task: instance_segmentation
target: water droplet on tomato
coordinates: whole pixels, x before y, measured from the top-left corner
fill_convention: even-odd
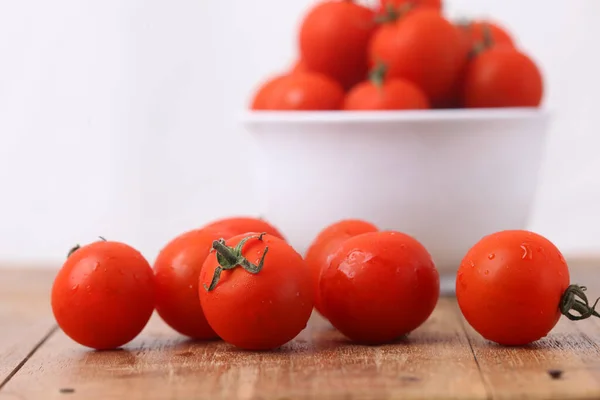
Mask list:
[[[89,292],[91,291],[91,286],[89,285],[86,286],[86,291]]]
[[[470,264],[472,268],[475,268],[475,263],[471,260],[470,259]]]
[[[484,274],[485,272],[485,275],[489,275],[490,270],[489,272],[489,270],[485,270]]]
[[[193,285],[191,283],[189,286],[189,289],[193,289]]]
[[[97,272],[97,270],[99,266],[99,262],[96,262],[93,268],[94,273],[96,270]]]
[[[495,258],[495,254],[493,253],[492,253],[488,255],[488,259],[491,260],[493,260]]]
[[[74,292],[76,292],[78,290],[79,286],[79,284],[76,284],[72,286],[71,290]]]
[[[297,292],[296,296],[299,297],[300,297],[300,292]]]

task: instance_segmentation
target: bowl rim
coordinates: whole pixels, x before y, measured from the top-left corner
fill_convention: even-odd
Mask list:
[[[485,108],[480,109],[450,109],[428,110],[390,111],[266,111],[244,111],[240,118],[244,124],[265,123],[347,123],[400,122],[411,122],[426,123],[433,122],[499,120],[532,120],[547,119],[552,115],[551,111],[543,108]]]

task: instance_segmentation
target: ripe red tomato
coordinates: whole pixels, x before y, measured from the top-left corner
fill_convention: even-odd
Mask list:
[[[541,103],[543,95],[543,81],[541,73],[536,64],[528,56],[513,48],[507,47],[494,47],[477,55],[469,64],[466,71],[464,85],[464,105],[469,108],[514,107],[538,107]]]
[[[313,307],[313,296],[309,273],[302,257],[286,242],[274,236],[266,235],[245,235],[234,236],[225,242],[217,242],[212,246],[217,250],[210,254],[206,260],[201,272],[199,289],[201,304],[207,320],[216,333],[225,341],[240,348],[250,350],[267,350],[277,348],[290,341],[305,328]]]
[[[261,85],[254,95],[251,104],[251,110],[264,110],[268,109],[268,103],[272,92],[279,82],[283,80],[288,74],[284,75],[278,75],[271,78]]]
[[[212,229],[197,229],[180,235],[167,244],[160,252],[153,266],[154,270],[156,286],[156,309],[161,318],[173,329],[186,336],[200,340],[206,340],[218,337],[207,322],[201,307],[198,292],[198,282],[202,266],[212,248],[213,241],[225,237],[231,237],[229,233]]]
[[[272,225],[263,219],[250,217],[232,217],[228,218],[225,218],[214,221],[204,226],[205,229],[209,229],[216,230],[220,232],[226,232],[230,235],[226,238],[246,233],[267,233],[282,239],[285,239],[283,235]]]
[[[516,230],[499,232],[485,237],[470,249],[462,261],[457,274],[456,293],[459,306],[465,318],[474,329],[487,339],[503,345],[524,345],[535,341],[547,335],[557,323],[561,314],[559,305],[570,280],[568,267],[559,250],[545,238],[532,232]]]
[[[397,9],[409,5],[415,8],[430,8],[441,11],[443,7],[442,0],[380,0],[380,7],[384,10],[391,6]]]
[[[350,238],[357,235],[369,232],[377,232],[379,228],[368,222],[360,220],[342,220],[327,227],[320,232],[308,248],[305,259],[308,267],[310,271],[314,297],[314,306],[317,311],[323,315],[323,308],[321,304],[319,285],[320,278],[322,270],[325,268],[344,242]]]
[[[302,58],[310,70],[322,73],[341,83],[347,89],[365,79],[368,70],[367,55],[368,44],[375,27],[373,10],[350,1],[344,0],[332,0],[319,3],[306,15],[301,25],[299,36],[299,45]]]
[[[430,100],[435,103],[443,99],[450,91],[466,61],[466,48],[458,30],[437,11],[425,8],[412,11],[402,16],[393,22],[382,25],[373,36],[369,51],[371,64],[375,65],[379,62],[385,63],[388,67],[388,78],[402,78],[412,82],[422,89]]]
[[[356,85],[346,96],[343,109],[348,110],[411,110],[426,109],[430,108],[428,99],[421,89],[416,86],[411,82],[400,78],[385,79],[385,73],[386,67],[382,64],[373,71],[369,80]]]
[[[65,334],[81,345],[99,350],[115,349],[133,340],[143,329],[149,320],[154,309],[155,294],[152,270],[145,258],[136,250],[123,243],[104,241],[99,241],[77,249],[71,253],[57,275],[52,288],[51,299],[52,310],[58,324]]]
[[[273,87],[268,89],[264,104],[264,109],[269,110],[289,111],[300,110],[311,110],[315,111],[322,110],[336,110],[340,108],[345,94],[343,89],[339,83],[321,74],[309,72],[297,72],[286,76],[275,83]]]
[[[322,273],[320,283],[321,299],[325,314],[334,327],[355,342],[369,344],[378,344],[390,342],[414,330],[427,320],[433,311],[439,297],[439,276],[429,253],[420,243],[410,236],[397,232],[376,232],[354,236],[343,243],[340,249]]]
[[[506,29],[494,22],[482,20],[477,21],[472,21],[457,24],[462,34],[468,41],[470,49],[472,49],[479,44],[484,44],[488,47],[495,46],[500,46],[515,47],[514,41]],[[486,36],[486,30],[488,30],[490,42]]]

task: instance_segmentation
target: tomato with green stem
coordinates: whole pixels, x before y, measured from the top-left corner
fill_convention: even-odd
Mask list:
[[[346,96],[343,108],[345,110],[359,111],[372,110],[421,110],[430,108],[429,101],[421,89],[408,80],[398,78],[386,79],[387,66],[380,62],[370,73],[369,80],[356,85]]]
[[[464,76],[463,97],[465,107],[470,108],[526,107],[539,107],[543,98],[544,90],[543,78],[540,70],[534,61],[528,56],[515,48],[495,46],[481,51],[469,62]]]
[[[440,288],[439,275],[430,255],[423,245],[413,238],[400,232],[387,231],[362,234],[351,238],[344,242],[329,264],[323,269],[320,281],[320,296],[325,315],[336,329],[353,341],[365,344],[379,344],[391,342],[413,331],[425,322],[433,311],[438,301]]]
[[[313,296],[309,273],[302,257],[284,240],[268,234],[243,234],[226,240],[213,241],[213,251],[207,258],[200,273],[199,295],[203,311],[210,326],[225,341],[237,347],[248,350],[268,350],[278,348],[293,339],[305,328],[313,308]]]
[[[527,345],[548,335],[563,314],[574,321],[600,315],[594,310],[597,302],[590,306],[585,293],[585,287],[571,284],[568,266],[563,256],[557,247],[545,237],[529,231],[521,230],[509,230],[495,233],[484,237],[469,250],[462,261],[457,274],[456,293],[459,306],[467,322],[486,339],[502,345],[515,346]]]
[[[369,232],[377,232],[378,228],[374,225],[362,220],[350,219],[348,220],[342,220],[328,226],[319,233],[308,248],[305,259],[310,272],[314,296],[314,307],[321,315],[325,315],[321,303],[319,284],[322,270],[326,267],[345,241],[352,237]]]
[[[373,36],[369,49],[369,54],[371,65],[376,65],[381,62],[386,64],[388,68],[387,74],[389,78],[400,78],[410,81],[424,91],[430,101],[435,103],[444,99],[447,95],[464,66],[467,56],[467,49],[456,27],[447,20],[437,11],[425,8],[402,13],[392,10],[382,19],[382,24]]]
[[[115,349],[124,345],[132,340],[143,330],[150,318],[155,306],[155,290],[152,269],[144,257],[136,250],[125,243],[101,240],[82,247],[76,246],[71,252],[54,280],[51,293],[51,304],[53,313],[59,326],[66,335],[81,345],[99,350]]]
[[[390,7],[398,8],[410,6],[412,8],[429,8],[434,9],[440,11],[443,9],[443,4],[442,0],[380,0],[380,6],[382,10],[386,10]]]

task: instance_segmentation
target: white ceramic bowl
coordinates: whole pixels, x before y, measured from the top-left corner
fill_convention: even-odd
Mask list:
[[[281,229],[295,248],[303,253],[317,233],[330,223],[347,218],[361,218],[377,224],[380,228],[402,231],[415,237],[427,247],[441,273],[454,274],[466,251],[483,236],[499,230],[526,228],[537,186],[549,119],[546,111],[527,109],[496,109],[492,110],[457,110],[353,113],[347,112],[251,112],[244,116],[244,124],[259,146],[261,153],[257,158],[256,187],[261,200],[262,215]]]

